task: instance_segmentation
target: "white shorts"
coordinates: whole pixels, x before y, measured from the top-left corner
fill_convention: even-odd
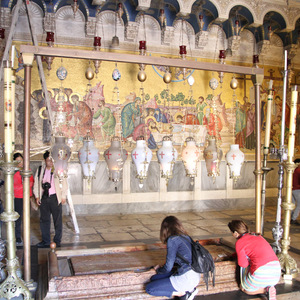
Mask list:
[[[196,272],[192,270],[190,270],[185,273],[181,275],[172,275],[170,278],[171,283],[174,288],[177,292],[181,292],[184,293],[188,291],[192,291],[199,283],[200,282],[201,274]]]

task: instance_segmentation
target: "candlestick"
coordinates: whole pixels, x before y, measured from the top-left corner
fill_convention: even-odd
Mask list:
[[[296,119],[297,109],[297,102],[298,94],[297,87],[295,84],[292,89],[291,101],[290,114],[289,132],[288,149],[288,162],[290,162],[290,164],[293,160],[294,151],[295,139]]]
[[[15,86],[16,78],[13,74],[11,77],[11,93],[12,111],[12,128],[11,132],[12,138],[12,152],[14,152],[15,148]]]
[[[5,61],[4,70],[4,137],[5,153],[7,154],[12,153],[12,110],[11,91],[11,83],[12,71],[10,67],[10,63],[9,61]]]
[[[266,124],[265,129],[265,138],[264,149],[263,153],[266,155],[268,155],[269,151],[270,138],[271,120],[271,115],[273,98],[273,94],[272,87],[273,82],[274,81],[270,80],[269,87],[269,92],[267,104]]]

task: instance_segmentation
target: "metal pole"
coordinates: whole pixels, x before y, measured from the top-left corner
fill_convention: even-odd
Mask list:
[[[284,174],[283,159],[285,150],[284,145],[285,123],[286,100],[287,88],[287,77],[288,73],[287,64],[287,50],[285,50],[284,63],[283,86],[282,110],[281,127],[281,131],[280,144],[278,154],[279,158],[278,171],[278,187],[277,206],[276,219],[275,224],[272,230],[272,233],[274,241],[271,245],[276,254],[281,252],[281,246],[279,241],[282,239],[283,229],[281,225],[281,214],[282,194]]]
[[[264,215],[265,210],[266,188],[266,178],[269,171],[273,170],[273,168],[268,168],[267,165],[267,160],[269,152],[270,137],[271,121],[271,112],[273,100],[273,92],[272,88],[273,82],[274,81],[270,80],[269,87],[268,99],[267,104],[267,112],[265,128],[265,140],[263,152],[264,156],[263,157],[263,165],[262,169],[263,173],[262,178],[261,202],[261,232],[263,235],[264,231]]]
[[[261,127],[260,92],[260,87],[262,83],[264,76],[262,75],[252,75],[252,81],[255,87],[255,112],[256,118],[255,117],[256,140],[255,163],[255,172],[254,170],[255,178],[255,191],[256,211],[256,232],[259,233],[261,232],[261,195],[262,179],[261,158]]]
[[[290,119],[288,149],[288,159],[284,164],[287,174],[286,195],[285,200],[282,204],[282,208],[284,209],[284,216],[283,225],[284,227],[282,243],[282,252],[278,256],[279,260],[281,264],[281,268],[284,273],[283,278],[286,280],[291,280],[297,276],[298,272],[297,264],[294,258],[291,257],[288,253],[290,242],[290,229],[291,211],[296,207],[292,200],[293,173],[296,167],[295,163],[293,162],[295,139],[296,123],[297,105],[297,101],[298,95],[297,86],[293,86],[292,91],[291,103],[290,110]]]
[[[23,233],[24,249],[24,278],[25,282],[29,282],[31,279],[31,265],[30,242],[30,178],[32,174],[29,167],[30,159],[30,103],[31,69],[31,65],[24,65],[25,81],[25,89],[24,94],[25,98],[24,105],[24,126],[23,147],[23,151],[24,165],[23,170],[21,174],[23,178]]]
[[[2,283],[0,287],[0,298],[10,299],[24,294],[24,299],[31,299],[31,295],[22,279],[18,278],[17,271],[19,267],[19,262],[16,256],[15,222],[19,216],[14,210],[14,206],[13,179],[16,168],[16,163],[13,162],[12,143],[12,136],[11,132],[12,126],[11,122],[12,118],[11,103],[11,81],[12,73],[9,61],[5,61],[4,66],[4,119],[5,141],[5,161],[0,163],[1,168],[4,172],[5,182],[5,210],[1,215],[1,220],[7,223],[6,227],[7,235],[7,259],[6,268],[8,273],[7,277]]]

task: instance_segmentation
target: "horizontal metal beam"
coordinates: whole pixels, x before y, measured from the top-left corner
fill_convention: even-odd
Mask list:
[[[128,54],[112,52],[72,49],[53,47],[47,47],[24,45],[20,45],[20,53],[32,53],[36,55],[58,57],[62,57],[78,59],[86,59],[107,61],[129,63],[152,65],[170,66],[174,67],[210,71],[230,73],[252,75],[263,75],[265,71],[261,68],[248,67],[213,63],[196,61],[194,60],[158,57],[133,54]]]

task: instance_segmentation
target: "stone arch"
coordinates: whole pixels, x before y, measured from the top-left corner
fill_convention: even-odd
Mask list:
[[[230,11],[236,6],[241,6],[247,9],[252,17],[253,21],[253,23],[257,23],[256,16],[256,14],[252,7],[249,5],[247,1],[243,1],[237,0],[239,1],[230,1],[230,3],[226,8],[225,14],[228,16],[229,19]],[[250,24],[252,24],[251,22]]]

